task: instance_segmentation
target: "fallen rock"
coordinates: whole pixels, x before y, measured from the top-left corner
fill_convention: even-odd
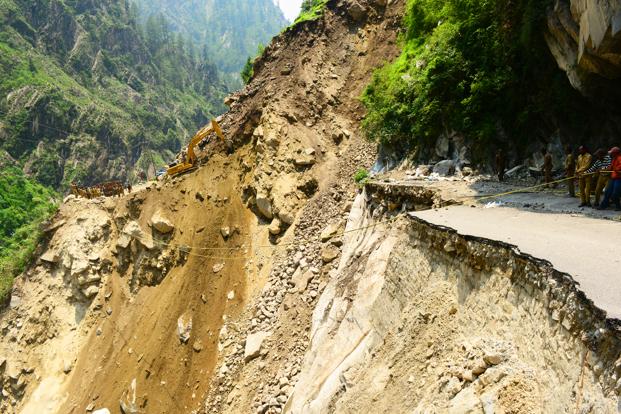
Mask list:
[[[249,335],[246,340],[244,355],[245,362],[248,362],[256,358],[260,355],[264,340],[271,335],[267,332],[258,332]]]
[[[127,223],[123,230],[123,234],[129,235],[131,237],[135,239],[143,245],[146,249],[150,250],[154,248],[154,243],[152,238],[150,235],[143,231],[139,224],[135,221],[130,221],[132,222]]]
[[[484,355],[483,359],[487,364],[492,365],[496,365],[500,364],[503,360],[504,359],[502,355],[498,353],[489,353],[485,355]]]
[[[473,387],[469,387],[464,389],[460,392],[451,400],[449,405],[448,414],[477,414],[482,413],[482,404]]]
[[[456,166],[454,161],[450,160],[445,160],[437,163],[433,168],[433,172],[438,174],[441,176],[450,176],[454,174]]]
[[[313,279],[314,275],[313,271],[308,270],[304,272],[299,268],[294,274],[291,280],[294,285],[295,292],[301,292],[305,291],[307,287],[309,282]]]
[[[137,397],[136,393],[137,389],[136,379],[134,378],[131,383],[129,389],[125,390],[121,399],[120,400],[120,405],[121,411],[125,414],[138,414],[139,412],[137,402]]]
[[[204,348],[203,344],[201,340],[196,340],[193,345],[193,350],[198,353],[200,353]]]
[[[152,227],[159,232],[165,234],[172,232],[174,229],[174,225],[163,215],[161,211],[158,210],[152,217],[150,222]]]
[[[272,219],[273,217],[272,204],[267,195],[262,194],[258,194],[256,198],[256,204],[259,211],[261,215],[268,219]]]
[[[320,236],[322,242],[325,242],[329,240],[336,235],[340,227],[338,223],[333,223],[329,225],[322,231],[322,232]]]
[[[99,287],[95,286],[89,286],[89,287],[84,290],[83,289],[83,293],[88,299],[92,298],[98,294],[99,292]]]
[[[333,261],[339,256],[340,252],[340,251],[336,246],[332,245],[325,247],[322,249],[321,256],[323,262],[327,264]]]
[[[190,317],[188,318],[183,315],[178,318],[178,335],[181,342],[185,344],[189,341],[191,335],[192,325],[192,318]]]
[[[282,223],[281,222],[278,218],[274,218],[271,223],[268,229],[271,235],[279,235],[281,232],[281,227]]]
[[[111,413],[107,408],[103,408],[92,412],[92,414],[111,414]]]
[[[285,209],[280,212],[279,212],[278,216],[281,222],[284,223],[288,225],[292,225],[294,223],[295,219],[295,213],[287,209]]]
[[[348,12],[352,18],[356,21],[360,21],[364,19],[368,13],[367,9],[358,2],[357,1],[353,1],[349,7]]]
[[[223,262],[218,264],[214,265],[212,269],[213,273],[216,274],[223,270],[224,266]]]
[[[223,238],[226,240],[230,237],[231,233],[231,231],[230,227],[226,226],[227,227],[222,227],[220,231]]]
[[[60,257],[57,251],[49,250],[41,256],[41,260],[45,262],[55,264],[59,262],[60,261]]]

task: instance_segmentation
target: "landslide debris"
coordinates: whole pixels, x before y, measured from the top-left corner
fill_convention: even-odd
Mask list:
[[[248,393],[225,407],[219,397],[236,384],[234,379],[246,365],[253,376],[256,361],[267,355],[280,334],[272,335],[278,309],[272,299],[283,299],[288,288],[300,291],[290,304],[300,310],[300,321],[306,321],[335,261],[325,267],[313,241],[330,222],[345,220],[347,202],[356,193],[351,177],[360,166],[371,167],[375,154],[372,146],[363,142],[355,127],[363,112],[357,100],[374,67],[396,55],[395,37],[402,3],[368,2],[366,17],[354,22],[347,12],[349,3],[334,4],[321,20],[301,24],[276,39],[257,64],[255,81],[233,97],[232,109],[220,122],[232,145],[211,142],[202,154],[202,165],[198,171],[148,187],[124,198],[99,201],[68,199],[55,221],[55,230],[43,250],[43,259],[20,277],[15,287],[23,301],[1,317],[5,332],[1,345],[7,356],[6,365],[26,373],[7,378],[19,382],[19,389],[1,401],[6,412],[51,412],[74,413],[90,410],[144,410],[157,413],[225,410],[242,411],[273,394],[267,387],[257,395]],[[301,322],[294,337],[297,349],[291,360],[299,366],[306,341],[303,334],[306,322]],[[31,332],[44,331],[45,322],[59,332],[37,344],[26,341]],[[291,256],[307,270],[290,283]],[[38,321],[39,306],[48,306],[46,321]],[[338,256],[338,236],[328,242]],[[290,63],[292,71],[282,75],[282,67]],[[303,230],[289,231],[299,221]],[[246,333],[260,334],[248,342]],[[269,371],[282,369],[275,363]],[[307,215],[299,213],[308,205]],[[295,239],[297,248],[287,244]]]

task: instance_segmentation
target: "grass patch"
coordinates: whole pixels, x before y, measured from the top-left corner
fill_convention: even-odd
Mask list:
[[[306,21],[311,21],[316,20],[322,16],[324,11],[325,7],[329,0],[304,0],[302,4],[301,13],[294,22],[291,27]]]

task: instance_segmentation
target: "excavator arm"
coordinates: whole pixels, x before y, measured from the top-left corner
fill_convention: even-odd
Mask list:
[[[218,137],[223,141],[225,140],[223,133],[220,126],[216,120],[212,119],[211,123],[199,130],[191,140],[188,146],[187,153],[187,161],[179,164],[167,170],[167,175],[172,176],[177,175],[192,169],[196,166],[197,158],[195,148],[200,142],[211,134],[215,132]]]

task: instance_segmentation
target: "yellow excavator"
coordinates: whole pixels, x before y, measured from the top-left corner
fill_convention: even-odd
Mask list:
[[[167,170],[167,174],[170,176],[175,176],[196,168],[197,158],[195,151],[195,147],[204,139],[215,132],[218,137],[224,142],[225,140],[223,133],[218,122],[214,119],[212,119],[211,123],[199,130],[191,140],[188,146],[186,156],[182,158],[180,162]]]

